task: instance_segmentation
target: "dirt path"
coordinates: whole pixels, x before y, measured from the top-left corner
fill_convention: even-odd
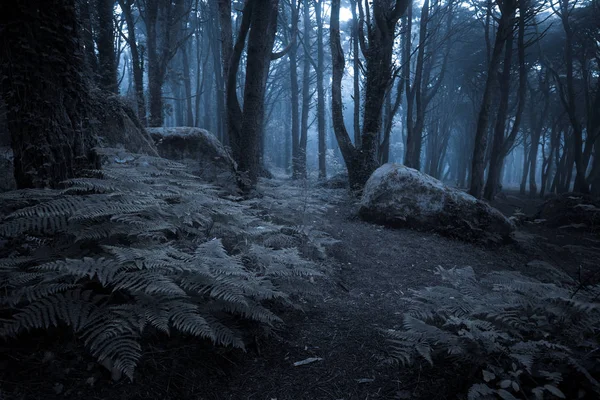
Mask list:
[[[421,380],[418,373],[404,371],[389,362],[386,342],[379,330],[398,327],[405,309],[403,298],[410,290],[439,283],[433,271],[438,265],[446,268],[470,265],[480,272],[498,269],[523,269],[530,257],[520,253],[515,245],[492,248],[486,248],[449,239],[433,234],[406,230],[393,230],[363,222],[354,217],[356,206],[343,190],[311,190],[307,198],[302,197],[302,188],[295,193],[292,187],[284,187],[272,187],[260,204],[271,213],[274,221],[294,225],[299,223],[314,224],[314,228],[324,231],[340,242],[328,248],[328,258],[321,263],[328,275],[319,283],[324,294],[322,299],[305,303],[305,312],[285,315],[287,328],[281,332],[281,339],[260,346],[261,352],[247,358],[239,367],[240,375],[232,372],[226,380],[227,391],[206,399],[372,399],[417,398],[446,398],[438,391],[439,385],[427,379]],[[292,363],[316,356],[322,360],[295,368]],[[296,205],[290,203],[290,198],[301,199]],[[290,213],[291,209],[302,210],[302,213]]]
[[[246,353],[223,351],[217,352],[203,350],[196,344],[173,342],[169,347],[151,346],[140,369],[141,381],[112,383],[104,378],[96,387],[60,394],[57,398],[136,399],[225,399],[306,400],[329,399],[333,400],[370,399],[436,399],[453,398],[452,377],[457,372],[451,370],[431,372],[429,368],[406,370],[390,363],[387,352],[388,345],[379,330],[398,327],[406,307],[402,297],[410,294],[410,290],[440,283],[433,271],[438,265],[446,268],[469,266],[481,272],[499,269],[524,270],[528,262],[535,258],[544,257],[544,250],[536,243],[536,233],[524,230],[524,242],[489,248],[448,239],[434,234],[401,229],[393,230],[365,223],[355,218],[356,203],[345,191],[293,186],[284,181],[265,181],[260,188],[261,197],[247,202],[265,217],[276,223],[324,232],[340,242],[327,247],[325,259],[314,258],[325,275],[315,283],[323,293],[322,297],[302,300],[302,310],[279,313],[287,324],[266,340],[259,335]],[[40,385],[40,398],[51,398],[44,383],[29,382]],[[320,359],[300,367],[292,364],[310,358]],[[564,254],[559,252],[550,256],[564,259]]]

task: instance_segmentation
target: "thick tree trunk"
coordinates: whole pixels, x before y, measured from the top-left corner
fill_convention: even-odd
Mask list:
[[[232,131],[231,141],[236,143],[233,146],[234,157],[238,163],[238,170],[247,174],[249,185],[254,185],[262,171],[261,148],[263,131],[264,101],[266,82],[277,25],[278,0],[251,0],[245,11],[250,13],[248,25],[241,28],[241,32],[236,47],[246,38],[242,31],[249,29],[246,66],[246,76],[244,88],[243,110],[241,114],[241,125]],[[235,103],[240,104],[231,97],[236,96],[236,78],[231,76],[238,73],[239,59],[236,53],[236,57],[232,57],[228,82],[228,105],[235,107]],[[229,119],[230,126],[235,123],[231,118],[238,112],[232,109]],[[240,57],[242,48],[233,49]]]
[[[491,201],[500,190],[501,184],[501,171],[505,155],[503,152],[508,109],[509,104],[510,80],[512,65],[513,37],[511,31],[505,43],[503,70],[500,79],[500,98],[493,137],[493,142],[490,154],[490,160],[487,180],[484,191],[484,197]]]
[[[399,19],[405,12],[409,2],[404,0],[397,0],[391,9],[388,1],[377,0],[372,1],[373,17],[369,22],[368,49],[363,37],[360,37],[366,60],[366,88],[364,108],[364,122],[361,143],[361,147],[355,147],[350,139],[344,123],[341,87],[345,64],[345,60],[340,38],[339,22],[340,0],[332,0],[331,6],[330,33],[330,42],[332,58],[332,118],[335,135],[348,170],[350,184],[353,189],[361,189],[377,166],[378,137],[381,126],[382,112],[385,95],[391,81],[391,61],[396,25]]]
[[[0,3],[0,25],[3,29],[0,45],[0,75],[4,77],[0,82],[0,89],[7,108],[7,121],[14,157],[14,173],[18,188],[57,187],[61,181],[74,177],[84,168],[99,168],[99,163],[92,150],[95,143],[88,121],[91,116],[92,99],[89,94],[89,88],[84,79],[84,61],[81,47],[76,37],[78,29],[74,0],[16,0]]]
[[[485,87],[478,117],[473,154],[471,172],[471,180],[469,193],[476,198],[481,198],[483,193],[484,185],[484,176],[486,164],[486,157],[488,134],[488,126],[493,93],[495,76],[505,42],[513,27],[511,23],[513,12],[504,11],[500,19],[493,48],[491,57],[489,62]]]
[[[560,0],[560,7],[561,11],[560,15],[565,33],[565,44],[564,46],[566,66],[566,81],[567,91],[564,103],[570,121],[573,129],[573,153],[576,170],[575,185],[574,189],[576,192],[589,193],[589,186],[586,180],[586,166],[584,163],[583,148],[583,134],[581,124],[578,118],[576,107],[576,95],[574,78],[573,33],[569,18],[572,8],[570,4],[570,0]]]

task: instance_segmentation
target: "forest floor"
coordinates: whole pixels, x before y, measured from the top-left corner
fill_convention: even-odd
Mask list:
[[[405,369],[390,361],[386,340],[380,330],[399,327],[407,305],[403,298],[412,290],[441,283],[434,270],[438,265],[445,268],[471,266],[478,272],[507,269],[534,273],[535,260],[549,263],[574,275],[591,266],[599,258],[594,248],[600,247],[598,236],[546,228],[539,224],[526,224],[519,227],[513,243],[491,246],[467,243],[426,232],[387,228],[363,222],[356,217],[357,201],[343,189],[322,189],[307,184],[295,187],[289,180],[263,180],[258,190],[259,197],[249,202],[274,223],[312,229],[328,233],[337,243],[327,246],[326,257],[313,257],[324,276],[315,282],[323,295],[313,298],[301,299],[302,310],[281,310],[279,314],[285,322],[269,339],[258,335],[245,352],[228,350],[213,351],[196,340],[176,338],[167,342],[158,340],[146,344],[145,353],[133,383],[127,381],[111,382],[109,374],[98,372],[97,365],[82,358],[76,344],[64,339],[64,347],[55,343],[48,352],[48,343],[25,341],[0,346],[7,356],[0,359],[0,399],[238,399],[292,400],[297,399],[449,399],[465,389],[458,387],[456,378],[461,372],[444,365],[432,368],[426,365]],[[532,217],[541,201],[509,193],[494,204],[509,216],[518,210]],[[319,358],[313,362],[298,366],[293,363],[310,358]]]

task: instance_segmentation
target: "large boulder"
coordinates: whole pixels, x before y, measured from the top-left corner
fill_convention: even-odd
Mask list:
[[[495,239],[508,238],[514,229],[514,224],[496,209],[457,189],[452,188],[429,176],[414,169],[396,164],[385,164],[376,170],[366,183],[361,200],[359,213],[363,219],[387,225],[407,227],[420,230],[434,231],[446,235],[466,240]]]
[[[211,181],[217,180],[225,175],[231,175],[235,170],[235,163],[220,141],[211,133],[204,129],[192,127],[167,127],[163,128],[146,128],[154,142],[160,156],[173,160],[188,163],[191,167],[193,173]]]
[[[156,156],[158,153],[148,133],[142,125],[131,107],[123,101],[123,99],[116,95],[108,94],[99,90],[95,90],[91,93],[93,100],[93,119],[89,122],[93,130],[97,135],[101,147],[122,148],[132,153],[146,154]]]

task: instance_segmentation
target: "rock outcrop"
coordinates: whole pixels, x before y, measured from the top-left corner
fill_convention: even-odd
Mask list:
[[[363,219],[396,227],[407,227],[419,230],[431,231],[465,240],[506,239],[515,229],[512,222],[496,209],[457,189],[451,188],[431,177],[414,169],[395,164],[385,164],[376,170],[366,183],[361,200],[359,213]]]
[[[585,194],[575,193],[564,193],[557,195],[553,195],[548,198],[541,207],[536,217],[540,223],[542,222],[549,226],[554,228],[588,230],[594,232],[600,232],[600,199]]]
[[[230,175],[234,173],[235,169],[235,163],[220,141],[211,133],[203,129],[192,127],[169,127],[165,128],[146,128],[154,142],[160,156],[172,160],[188,163],[193,168],[191,172],[208,180],[213,181],[224,175]]]
[[[104,92],[96,91],[92,93],[94,100],[94,119],[89,122],[99,139],[99,146],[104,147],[123,148],[132,153],[136,153],[152,155],[158,155],[157,151],[149,135],[140,122],[132,108],[125,103],[119,96],[113,95],[108,95]]]

